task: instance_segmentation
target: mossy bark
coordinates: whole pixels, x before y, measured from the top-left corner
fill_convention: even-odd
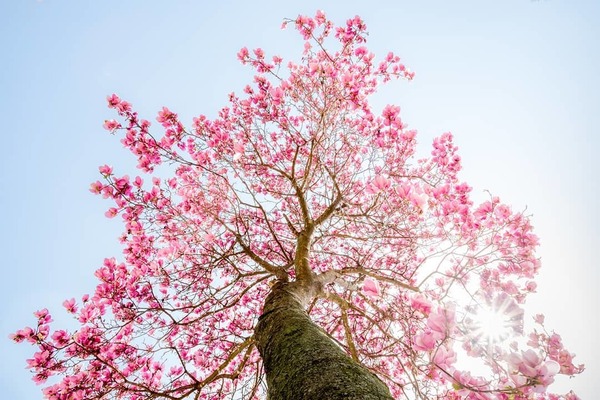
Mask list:
[[[255,330],[255,336],[265,369],[268,389],[268,400],[330,400],[343,399],[388,400],[392,399],[388,389],[383,382],[366,368],[352,359],[317,326],[312,322],[304,310],[303,291],[300,285],[277,283],[266,300],[264,309]]]

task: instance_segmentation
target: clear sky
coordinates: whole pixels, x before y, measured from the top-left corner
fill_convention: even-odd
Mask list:
[[[541,241],[543,264],[537,292],[526,305],[530,312],[546,312],[547,325],[561,334],[566,344],[588,368],[578,379],[558,381],[557,392],[574,388],[583,399],[594,399],[600,391],[599,310],[600,268],[596,257],[600,243],[599,187],[600,115],[600,3],[592,0],[352,1],[150,1],[146,0],[104,1],[5,0],[0,3],[1,60],[0,103],[2,156],[0,160],[0,209],[4,212],[0,228],[3,279],[0,283],[0,392],[3,398],[19,400],[42,398],[24,365],[34,349],[8,341],[9,333],[35,322],[31,312],[48,306],[58,326],[72,324],[61,308],[62,300],[94,291],[93,273],[105,257],[121,254],[116,238],[121,230],[119,219],[108,220],[102,215],[109,204],[88,192],[89,183],[99,178],[96,167],[109,162],[117,173],[134,173],[132,157],[101,126],[104,120],[116,117],[105,105],[105,95],[116,92],[150,120],[164,104],[188,122],[197,114],[215,115],[231,91],[241,91],[251,73],[236,61],[235,53],[243,46],[262,47],[270,54],[299,55],[301,43],[294,32],[279,30],[282,19],[322,9],[338,23],[359,13],[365,20],[370,32],[370,48],[381,56],[393,49],[417,74],[413,83],[400,82],[383,91],[376,101],[400,104],[404,122],[419,130],[421,150],[427,153],[432,138],[446,131],[453,131],[464,163],[463,179],[472,185],[477,198],[487,189],[518,209],[528,208]]]

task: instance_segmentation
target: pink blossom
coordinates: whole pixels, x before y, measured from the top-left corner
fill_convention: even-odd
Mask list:
[[[401,138],[406,141],[408,141],[412,140],[416,137],[417,131],[415,130],[404,130],[403,132],[402,130]]]
[[[117,121],[113,119],[114,120],[105,120],[103,125],[104,129],[111,131],[111,132],[119,128],[121,128],[121,124]]]
[[[559,372],[561,367],[557,362],[552,360],[547,360],[542,366],[539,370],[539,378],[540,382],[543,386],[547,386],[554,382],[554,376]]]
[[[62,304],[65,308],[69,313],[73,313],[77,312],[77,308],[76,303],[74,298],[72,298],[68,300],[65,300]]]
[[[63,330],[57,330],[52,334],[52,338],[54,342],[57,346],[63,346],[69,342],[69,336],[67,332]]]
[[[399,184],[401,185],[396,186],[395,190],[398,196],[402,198],[408,198],[409,195],[412,189],[410,185],[406,183]]]
[[[273,104],[277,105],[281,104],[282,100],[284,96],[284,92],[282,88],[280,87],[274,87],[270,92],[273,103]]]
[[[482,391],[474,392],[469,389],[471,388],[482,389],[485,385],[485,381],[478,377],[474,377],[467,371],[458,371],[458,370],[453,373],[453,375],[455,382],[453,386],[457,389],[457,393],[462,396],[466,399],[481,400],[491,400],[496,398],[495,394],[489,393]]]
[[[99,167],[99,170],[102,175],[108,176],[112,174],[112,167],[107,165],[104,165]]]
[[[363,46],[361,46],[355,49],[355,54],[357,57],[361,57],[367,54],[368,52],[367,48]]]
[[[28,327],[25,328],[18,331],[14,333],[9,335],[9,338],[14,341],[18,343],[23,342],[21,341],[27,340],[31,342],[33,337],[34,337],[34,332],[32,328]],[[33,339],[33,342],[35,342],[35,339]]]
[[[428,329],[423,332],[419,334],[414,337],[414,343],[413,345],[415,349],[423,351],[429,351],[433,349],[436,345],[436,341],[440,339],[439,334]]]
[[[111,207],[105,212],[105,216],[108,218],[114,218],[118,213],[118,209],[113,207]]]
[[[427,195],[423,193],[419,193],[415,191],[412,191],[410,195],[410,200],[413,205],[421,210],[423,210],[426,208],[427,200],[428,199]]]
[[[388,125],[395,125],[399,123],[400,121],[399,116],[400,110],[400,106],[386,105],[384,108],[382,115]]]
[[[427,315],[431,312],[432,306],[431,302],[423,295],[419,293],[419,294],[416,295],[411,297],[411,305],[414,309],[418,310],[424,314]]]
[[[533,350],[530,349],[520,354],[516,354],[514,353],[509,356],[509,362],[513,367],[514,369],[518,371],[525,376],[530,377],[536,377],[541,363],[541,359],[539,355]]]
[[[143,180],[140,176],[136,176],[133,183],[137,188],[141,188],[143,184]]]
[[[167,128],[171,126],[172,125],[176,124],[177,120],[177,114],[176,114],[171,111],[166,107],[162,107],[162,110],[158,112],[158,115],[156,119],[157,121]]]
[[[245,47],[244,47],[238,52],[237,56],[239,60],[245,63],[247,59],[249,56],[249,52],[247,48]]]
[[[526,285],[525,289],[529,292],[535,293],[537,287],[537,283],[534,281],[528,281],[526,284]]]
[[[114,108],[121,113],[125,113],[131,110],[131,104],[127,102],[120,99],[116,94],[111,94],[113,95],[107,96],[107,100],[110,108]]]
[[[97,181],[90,185],[90,192],[97,194],[99,194],[101,193],[104,186],[101,182]]]
[[[245,147],[243,143],[239,142],[235,142],[233,146],[234,153],[233,160],[236,161],[240,159],[243,155],[245,150]]]
[[[370,297],[378,297],[380,294],[380,288],[378,283],[376,280],[369,278],[365,278],[363,284],[362,292],[366,295]]]
[[[215,241],[216,237],[212,233],[208,233],[204,235],[204,240],[207,244],[211,244]]]
[[[373,183],[374,187],[379,190],[387,190],[390,186],[391,185],[391,181],[387,178],[381,175],[378,175],[374,178]]]
[[[51,316],[47,308],[45,308],[34,312],[34,316],[37,318],[39,323],[48,323],[52,321]]]
[[[255,55],[258,59],[264,59],[264,52],[261,48],[257,48],[253,50],[253,51]]]
[[[45,367],[50,359],[50,352],[46,350],[47,351],[43,351],[37,352],[35,353],[33,358],[27,360],[28,367],[32,368],[41,367]]]
[[[453,319],[452,313],[446,310],[439,310],[436,312],[430,314],[427,320],[427,325],[432,331],[436,333],[440,339],[445,337],[450,328],[450,325]]]
[[[447,347],[447,345],[442,345],[444,346],[439,346],[436,350],[434,354],[433,361],[437,366],[443,369],[448,371],[453,365],[456,362],[457,358],[456,354],[452,348]]]
[[[326,23],[327,21],[325,13],[321,10],[317,10],[314,18],[317,23],[317,24],[322,25]]]
[[[110,108],[112,108],[116,107],[116,105],[120,104],[121,100],[116,94],[112,94],[112,95],[107,96],[107,100]]]

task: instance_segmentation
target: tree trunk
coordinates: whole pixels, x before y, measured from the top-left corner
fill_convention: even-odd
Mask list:
[[[296,283],[277,283],[266,300],[263,311],[255,330],[255,336],[265,369],[268,389],[268,400],[334,400],[338,399],[391,400],[390,392],[384,383],[366,368],[352,359],[316,325],[310,319],[305,311],[302,296],[303,288]]]

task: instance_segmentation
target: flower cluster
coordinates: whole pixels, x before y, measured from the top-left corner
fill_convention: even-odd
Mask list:
[[[337,27],[320,11],[314,17],[300,16],[283,24],[294,26],[304,41],[301,61],[285,63],[279,55],[268,57],[263,49],[241,49],[237,58],[256,72],[252,83],[230,98],[214,120],[200,114],[187,129],[176,114],[164,106],[157,114],[157,129],[136,113],[130,103],[113,94],[106,99],[119,120],[106,120],[103,128],[122,137],[121,141],[137,160],[143,176],[119,174],[106,164],[99,168],[101,178],[90,185],[90,191],[112,201],[105,215],[122,219],[123,261],[108,257],[95,273],[98,283],[94,292],[78,301],[69,298],[62,304],[80,325],[76,331],[51,330],[48,310],[36,312],[37,327],[21,329],[11,339],[38,347],[28,364],[39,384],[55,374],[62,379],[43,390],[49,399],[157,398],[261,398],[262,364],[254,344],[253,330],[272,281],[302,279],[308,274],[318,293],[309,310],[311,318],[354,357],[383,379],[395,397],[492,399],[559,398],[545,392],[556,374],[574,375],[581,372],[557,335],[534,330],[526,347],[482,346],[464,326],[470,309],[457,303],[466,297],[477,305],[496,298],[508,299],[515,309],[535,287],[534,277],[541,264],[535,254],[538,241],[527,216],[501,203],[497,196],[477,206],[470,198],[471,187],[459,179],[461,160],[452,134],[446,132],[434,140],[430,157],[416,161],[416,133],[402,121],[400,107],[390,104],[376,111],[369,100],[379,86],[397,78],[411,80],[415,75],[391,52],[378,62],[367,46],[366,24],[357,16]],[[486,374],[459,368],[459,357],[477,357],[490,371]]]

